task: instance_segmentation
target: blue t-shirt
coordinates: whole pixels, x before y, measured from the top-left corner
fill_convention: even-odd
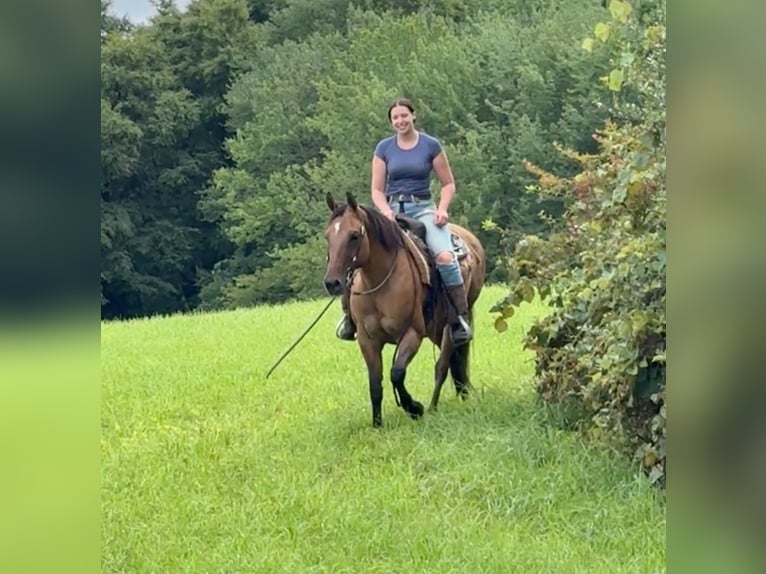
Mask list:
[[[388,196],[400,194],[413,195],[420,197],[430,197],[430,177],[434,159],[442,150],[439,140],[423,132],[419,132],[419,138],[417,144],[412,149],[404,150],[397,145],[395,135],[382,140],[377,144],[374,154],[386,163],[387,170],[385,195]]]

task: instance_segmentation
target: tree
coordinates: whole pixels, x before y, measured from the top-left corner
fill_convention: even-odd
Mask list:
[[[211,0],[191,4],[186,12],[180,13],[172,2],[163,2],[150,25],[106,35],[102,47],[102,137],[107,138],[102,185],[102,317],[126,317],[188,310],[197,307],[201,276],[232,250],[215,224],[202,219],[197,207],[201,192],[208,186],[213,170],[226,164],[223,142],[228,133],[219,107],[232,79],[264,41],[250,23],[250,8],[245,0]]]

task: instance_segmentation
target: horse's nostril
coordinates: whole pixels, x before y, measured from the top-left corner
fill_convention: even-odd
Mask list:
[[[325,280],[324,284],[326,289],[328,293],[334,295],[339,293],[341,289],[341,284],[340,280]]]

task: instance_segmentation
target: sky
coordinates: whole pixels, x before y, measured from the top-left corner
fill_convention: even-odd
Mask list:
[[[127,15],[130,20],[135,23],[142,23],[148,21],[149,18],[154,15],[156,11],[150,0],[112,0],[112,11],[117,17],[121,17]],[[182,9],[189,5],[190,0],[176,0],[175,5]]]

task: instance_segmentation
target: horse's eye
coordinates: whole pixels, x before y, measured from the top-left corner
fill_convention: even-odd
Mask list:
[[[350,233],[350,241],[355,241],[359,240],[360,235],[359,232],[358,232],[355,231]]]

